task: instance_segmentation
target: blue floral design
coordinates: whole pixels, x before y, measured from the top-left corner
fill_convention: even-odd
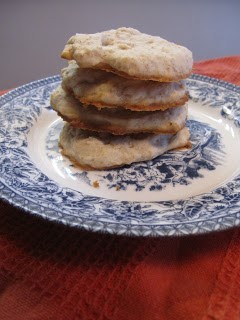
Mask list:
[[[146,188],[150,191],[158,191],[163,189],[170,184],[173,186],[179,185],[188,185],[195,179],[203,177],[203,172],[215,170],[217,166],[223,162],[224,158],[224,149],[221,140],[221,135],[213,128],[207,124],[199,122],[195,120],[189,120],[188,125],[191,135],[192,148],[185,151],[177,152],[169,152],[148,162],[142,162],[121,168],[107,171],[103,177],[99,176],[99,181],[110,189],[118,188],[127,191],[130,186],[136,191],[141,191]],[[46,144],[47,156],[51,159],[56,159],[59,154],[58,140],[60,131],[62,127],[62,123],[57,123],[56,126],[52,126],[46,139]],[[88,172],[72,173],[73,176],[86,183],[91,186],[91,180],[88,175]],[[62,158],[62,171],[67,166],[73,165]]]
[[[33,214],[39,215],[50,220],[56,220],[68,225],[80,227],[89,230],[108,232],[117,234],[149,236],[188,234],[200,233],[223,229],[240,224],[240,175],[238,174],[224,185],[210,192],[182,200],[153,202],[133,202],[113,200],[92,196],[61,186],[42,173],[29,156],[27,139],[29,131],[36,121],[44,108],[49,113],[49,95],[60,81],[60,77],[52,77],[31,83],[16,89],[0,98],[0,119],[1,123],[0,134],[0,193],[1,197]],[[222,116],[230,120],[238,129],[240,112],[239,99],[240,88],[233,85],[210,78],[194,75],[187,83],[192,99],[212,107]],[[194,164],[192,169],[187,171],[186,177],[182,174],[183,184],[200,177],[200,173],[195,169],[197,164],[209,171],[220,164],[224,155],[220,151],[221,142],[220,135],[210,128],[203,125],[201,130],[207,130],[209,138],[205,147],[200,147],[205,163],[198,163],[200,158],[191,159],[187,166]],[[168,183],[179,183],[173,180],[172,174],[167,172],[164,179]],[[114,178],[108,177],[109,184],[114,183]],[[199,125],[198,123],[189,121],[190,126]],[[213,152],[203,152],[206,147]],[[197,140],[193,147],[193,153],[197,145]],[[172,155],[169,152],[168,156],[169,162]],[[182,153],[183,157],[187,157],[187,153]],[[86,175],[81,177],[87,181]]]
[[[221,164],[224,158],[223,146],[221,140],[221,135],[207,124],[201,123],[195,120],[191,120],[187,122],[191,133],[192,148],[185,151],[177,152],[172,151],[154,159],[151,161],[139,163],[123,168],[112,170],[106,173],[103,178],[103,182],[105,179],[109,188],[114,188],[118,185],[121,190],[126,190],[129,185],[133,185],[136,191],[141,191],[147,187],[149,191],[156,191],[164,189],[169,184],[174,186],[178,184],[182,185],[186,185],[190,184],[192,180],[204,176],[200,172],[201,169],[213,171],[217,165]]]

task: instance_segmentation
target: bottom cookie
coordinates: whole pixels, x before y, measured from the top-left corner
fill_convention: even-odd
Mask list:
[[[185,127],[176,134],[142,134],[122,136],[115,136],[110,134],[100,133],[95,133],[77,128],[73,128],[69,124],[65,124],[60,135],[59,144],[62,149],[62,153],[77,165],[86,170],[100,170],[109,169],[137,162],[150,160],[170,150],[184,147],[189,145],[189,139],[190,135],[189,130]]]

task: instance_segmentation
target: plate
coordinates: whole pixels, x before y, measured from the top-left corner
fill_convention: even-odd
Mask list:
[[[1,123],[0,134],[0,194],[2,198],[30,213],[71,226],[79,227],[84,229],[118,234],[142,236],[159,236],[203,233],[228,228],[240,224],[240,88],[229,83],[194,74],[187,82],[190,95],[188,126],[191,132],[192,148],[181,151],[171,151],[151,161],[139,163],[112,170],[86,172],[74,167],[70,161],[61,155],[58,146],[58,138],[63,122],[49,106],[49,96],[59,83],[61,78],[56,76],[33,82],[11,91],[0,98],[0,119]]]

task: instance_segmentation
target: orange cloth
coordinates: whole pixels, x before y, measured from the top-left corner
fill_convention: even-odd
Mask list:
[[[0,206],[0,320],[97,320],[165,320],[212,319],[240,320],[240,230],[235,228],[227,231],[198,236],[163,238],[131,238],[91,233],[48,222],[23,212],[1,201]],[[240,57],[231,57],[196,63],[194,68],[195,72],[225,79],[231,82],[240,83]]]
[[[216,78],[230,82],[231,82],[235,84],[240,85],[240,56],[232,56],[230,57],[225,57],[212,60],[201,61],[194,64],[193,72],[196,73]]]

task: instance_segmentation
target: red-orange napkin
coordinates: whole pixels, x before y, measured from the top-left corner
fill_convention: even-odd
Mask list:
[[[240,233],[238,229],[198,236],[163,238],[130,238],[90,233],[48,222],[20,211],[1,201],[0,206],[0,320],[46,320],[156,320],[217,319],[240,320]],[[240,83],[240,57],[230,57],[196,63],[194,68],[195,72],[220,78],[236,83]]]
[[[229,57],[225,57],[212,60],[201,61],[194,64],[194,67],[193,72],[196,73],[216,78],[230,82],[234,83],[235,84],[240,85],[240,56],[233,56]]]

